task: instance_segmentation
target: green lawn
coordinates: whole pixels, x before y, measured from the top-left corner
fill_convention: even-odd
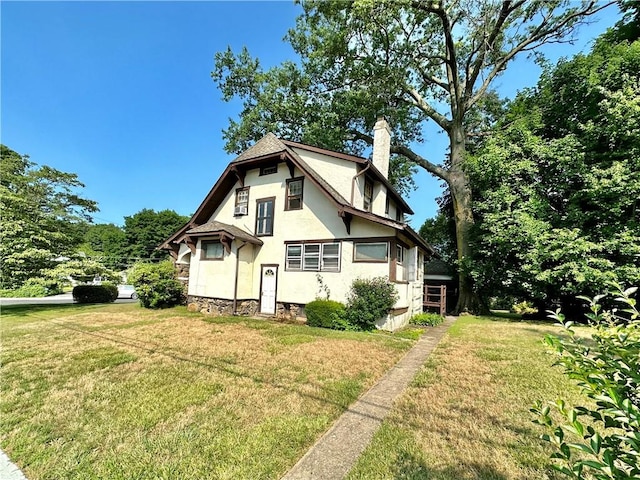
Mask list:
[[[414,344],[410,339],[383,334],[336,332],[268,321],[233,318],[216,319],[186,312],[183,308],[150,312],[132,304],[101,306],[4,307],[2,312],[1,333],[2,348],[1,361],[0,445],[30,479],[235,479],[280,478],[347,407],[370,386]]]
[[[562,397],[576,404],[580,399],[578,391],[557,368],[550,368],[554,357],[547,355],[541,340],[546,333],[557,333],[557,328],[549,324],[513,321],[502,318],[461,317],[453,326],[400,400],[348,477],[350,479],[413,479],[464,480],[469,479],[502,480],[520,479],[524,480],[558,478],[548,466],[550,453],[538,438],[542,431],[533,422],[529,409],[536,400],[554,400]]]
[[[399,334],[337,332],[263,320],[206,317],[181,308],[149,312],[133,304],[101,306],[9,307],[2,310],[0,445],[31,479],[229,479],[280,478],[329,426],[357,398],[409,349],[417,336],[415,328]],[[451,329],[399,401],[348,478],[353,479],[536,479],[555,478],[548,467],[548,452],[537,438],[540,433],[528,410],[536,399],[577,398],[577,391],[557,369],[552,369],[541,340],[545,333],[557,331],[552,325],[462,316]]]

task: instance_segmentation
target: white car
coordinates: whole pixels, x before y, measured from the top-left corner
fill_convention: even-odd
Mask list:
[[[119,285],[118,288],[118,298],[123,298],[136,299],[138,298],[137,294],[133,285]]]

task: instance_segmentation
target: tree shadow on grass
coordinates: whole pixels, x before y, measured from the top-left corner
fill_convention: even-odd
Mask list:
[[[396,463],[393,467],[393,479],[421,480],[459,480],[463,479],[486,480],[508,480],[505,475],[497,471],[492,466],[478,462],[462,464],[455,466],[449,466],[442,468],[435,468],[431,466],[422,458],[420,458],[408,452],[402,452],[399,456]]]

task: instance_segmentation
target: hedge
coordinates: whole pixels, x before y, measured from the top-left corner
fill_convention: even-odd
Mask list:
[[[79,303],[110,303],[115,301],[118,296],[118,290],[116,286],[111,284],[104,284],[100,285],[79,285],[73,288],[72,294],[75,301]]]

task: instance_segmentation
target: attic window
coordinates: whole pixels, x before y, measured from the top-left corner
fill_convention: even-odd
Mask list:
[[[235,216],[240,216],[249,214],[248,213],[249,187],[243,187],[245,188],[240,188],[236,190],[236,195],[234,213]]]
[[[270,165],[261,166],[260,169],[260,176],[273,174],[277,173],[277,164],[268,164]]]
[[[287,180],[287,198],[285,208],[287,210],[293,210],[302,209],[303,187],[303,183],[304,177],[292,179]]]

